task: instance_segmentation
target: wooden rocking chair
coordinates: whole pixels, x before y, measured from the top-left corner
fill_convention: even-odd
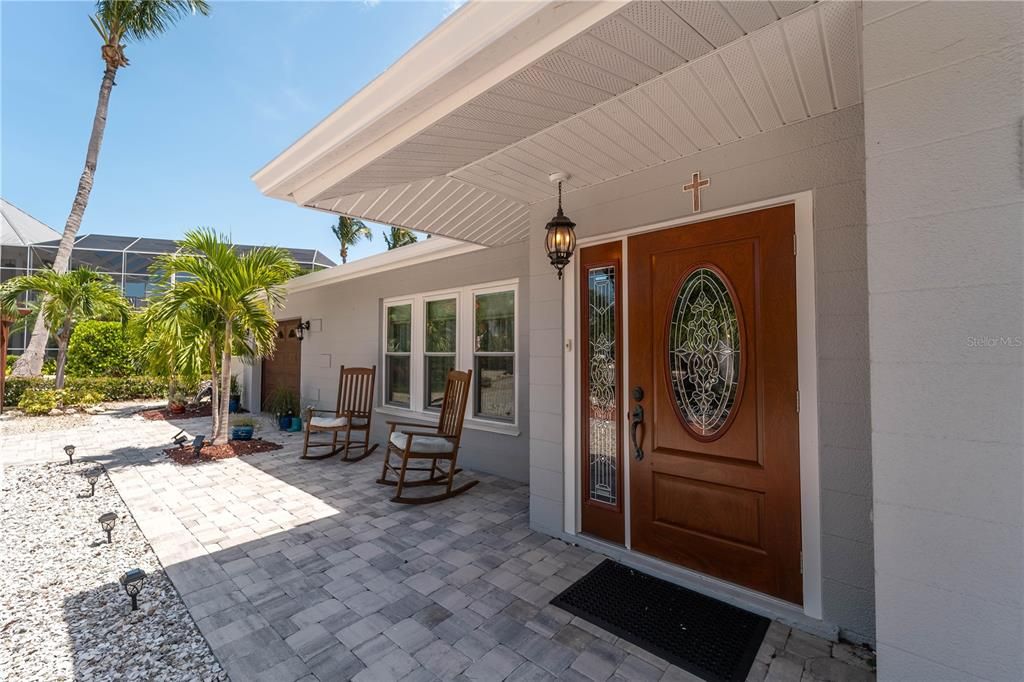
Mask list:
[[[381,478],[376,482],[398,487],[392,501],[409,504],[424,504],[449,498],[464,493],[480,482],[473,479],[454,489],[454,476],[462,471],[457,466],[457,459],[466,408],[471,385],[472,370],[464,371],[452,370],[447,377],[446,386],[438,424],[434,427],[418,423],[388,421],[390,429]],[[403,496],[403,488],[428,485],[445,486],[447,490],[436,495],[420,497]],[[428,472],[428,478],[406,481],[406,474],[411,471]],[[430,460],[430,466],[409,466],[410,460]],[[395,431],[398,426],[419,428],[420,430]],[[400,456],[400,463],[391,464],[391,454]],[[395,475],[395,480],[389,479],[389,472]],[[447,468],[439,462],[448,461]]]
[[[307,412],[304,446],[302,459],[323,459],[344,451],[343,461],[354,462],[364,459],[375,451],[377,444],[369,445],[376,372],[376,366],[369,368],[348,368],[341,366],[339,374],[339,385],[336,407],[334,411],[309,408]],[[310,433],[331,433],[331,441],[310,441]],[[330,452],[320,455],[309,455],[309,449],[329,446]],[[351,442],[352,432],[362,432],[364,436],[362,442]],[[349,457],[353,447],[363,453],[356,457]],[[343,445],[339,449],[338,440],[341,433],[345,435]],[[317,412],[325,416],[314,416]]]

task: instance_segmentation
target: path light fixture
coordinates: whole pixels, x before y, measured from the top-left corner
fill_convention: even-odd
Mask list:
[[[94,468],[88,470],[83,474],[90,486],[90,497],[95,496],[95,488],[100,476],[100,472],[98,468]]]
[[[131,611],[138,610],[138,604],[137,599],[142,589],[146,575],[145,571],[139,568],[133,568],[122,575],[119,580],[126,593],[131,599]]]
[[[188,440],[188,438],[185,434],[184,430],[180,430],[172,439],[172,441],[178,448],[183,447]]]
[[[576,224],[563,213],[562,202],[562,183],[569,179],[569,174],[562,172],[556,172],[549,175],[549,180],[558,185],[558,199],[557,214],[546,224],[545,248],[552,266],[556,268],[559,280],[561,281],[564,267],[568,265],[575,249],[576,243],[576,238],[574,229]]]
[[[108,544],[112,544],[112,531],[116,524],[118,518],[116,513],[112,512],[107,512],[100,516],[98,520],[101,525],[102,530],[106,532]]]
[[[297,338],[301,342],[304,338],[304,332],[310,330],[311,326],[311,321],[304,321],[306,322],[301,322],[294,328],[289,331],[288,336],[290,338]]]
[[[203,447],[205,440],[205,435],[199,435],[195,437],[192,445],[194,454],[194,456],[197,460],[201,458],[201,451]]]
[[[75,452],[76,448],[73,444],[65,445],[63,449],[69,461],[69,465],[71,465],[73,461],[73,456]]]

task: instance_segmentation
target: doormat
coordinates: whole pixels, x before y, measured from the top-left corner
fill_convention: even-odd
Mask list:
[[[551,604],[592,623],[710,682],[742,682],[746,677],[770,623],[768,619],[606,559],[586,575],[553,599]]]

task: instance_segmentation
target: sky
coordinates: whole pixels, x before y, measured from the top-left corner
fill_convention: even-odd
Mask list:
[[[339,263],[338,244],[330,230],[333,216],[262,196],[249,177],[395,61],[458,6],[450,2],[261,2],[211,0],[211,15],[186,18],[157,39],[127,46],[130,66],[120,70],[113,93],[95,183],[80,232],[179,239],[190,228],[207,225],[230,235],[235,242],[318,249]],[[103,68],[99,38],[88,19],[93,3],[0,0],[0,196],[57,230],[62,232],[82,169]],[[350,260],[385,250],[379,228],[373,240],[350,249]]]

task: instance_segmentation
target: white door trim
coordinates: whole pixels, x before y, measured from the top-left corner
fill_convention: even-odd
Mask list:
[[[578,247],[618,240],[623,240],[623,317],[628,321],[628,290],[626,238],[635,234],[700,222],[775,206],[793,204],[795,208],[797,303],[798,381],[800,400],[800,473],[804,616],[820,620],[822,616],[821,525],[819,428],[817,389],[817,352],[813,231],[813,192],[806,191],[710,212],[687,216],[579,240]],[[563,432],[564,480],[564,533],[571,535],[579,534],[581,493],[579,489],[578,422],[580,379],[576,368],[578,278],[574,260],[565,269],[567,284],[563,289],[563,330],[565,339]],[[714,594],[720,591],[713,581],[693,581],[691,572],[679,566],[675,578],[698,590]],[[764,608],[765,595],[745,588],[729,585],[730,598],[747,593],[750,603]],[[626,548],[630,548],[629,525],[629,466],[624,470],[624,492],[626,496]],[[628,361],[623,365],[623,388],[629,388]],[[624,324],[624,357],[628,358],[628,324]]]

